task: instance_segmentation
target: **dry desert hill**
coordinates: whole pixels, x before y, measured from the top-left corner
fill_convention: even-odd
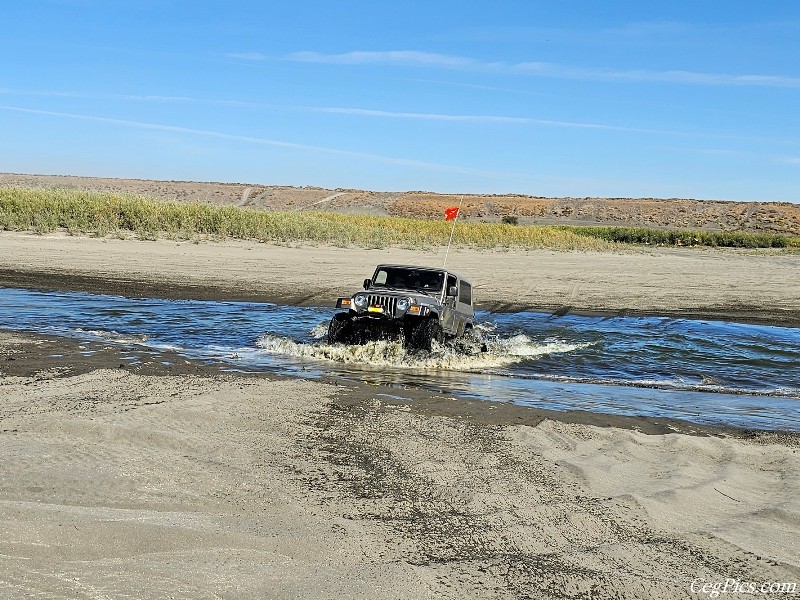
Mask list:
[[[520,224],[613,225],[700,229],[724,231],[732,230],[800,235],[800,205],[786,202],[738,202],[713,200],[637,198],[551,198],[512,194],[498,195],[464,193],[461,217],[471,220],[496,221],[505,216],[516,216]],[[446,207],[458,204],[463,194],[440,194],[422,191],[386,192],[254,184],[126,179],[0,173],[0,186],[45,187],[60,187],[141,194],[165,200],[232,204],[266,210],[321,210],[348,213],[362,213],[430,218],[439,218]]]

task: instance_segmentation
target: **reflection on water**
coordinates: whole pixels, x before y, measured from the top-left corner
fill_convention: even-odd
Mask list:
[[[701,423],[757,428],[800,430],[800,330],[719,322],[655,318],[550,317],[540,313],[482,314],[476,342],[441,346],[432,353],[407,353],[399,342],[375,342],[362,346],[328,346],[324,341],[327,322],[335,310],[321,307],[286,307],[272,304],[144,299],[77,293],[49,293],[0,288],[0,326],[124,345],[132,356],[169,349],[189,357],[228,363],[232,369],[265,370],[303,377],[333,375],[400,386],[413,386],[483,399],[563,410],[573,409],[679,418]]]

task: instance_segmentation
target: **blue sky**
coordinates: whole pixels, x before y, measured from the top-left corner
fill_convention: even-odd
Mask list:
[[[550,0],[480,3],[442,1],[228,2],[149,0],[6,0],[0,10],[0,171],[370,189],[572,196],[667,197],[800,202],[800,2],[719,0],[656,2]]]

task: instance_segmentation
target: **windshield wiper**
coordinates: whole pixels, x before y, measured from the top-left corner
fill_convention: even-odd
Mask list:
[[[379,286],[387,290],[400,291],[404,291],[420,293],[427,295],[431,297],[437,297],[437,294],[431,292],[423,289],[412,287],[388,286]]]
[[[429,291],[421,289],[416,289],[413,291],[416,291],[420,293],[422,293],[431,297],[435,297],[437,296]]]

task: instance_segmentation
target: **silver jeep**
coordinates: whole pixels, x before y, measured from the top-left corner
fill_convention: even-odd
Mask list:
[[[398,265],[378,265],[372,278],[364,280],[363,289],[350,297],[337,299],[336,307],[345,310],[334,315],[329,325],[327,339],[329,343],[361,344],[371,340],[395,338],[402,335],[406,348],[431,351],[433,341],[441,343],[447,338],[464,337],[475,325],[473,294],[470,281],[451,271],[439,268]]]

